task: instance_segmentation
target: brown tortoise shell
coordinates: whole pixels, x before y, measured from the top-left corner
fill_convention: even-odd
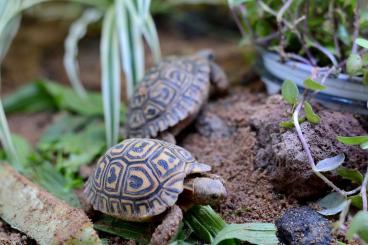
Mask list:
[[[149,70],[140,84],[136,89],[134,94],[129,101],[127,113],[126,132],[128,137],[146,138],[155,137],[160,133],[174,126],[191,115],[195,115],[200,109],[203,103],[208,97],[210,84],[209,80],[210,66],[208,58],[197,55],[180,58],[171,58],[164,61]]]
[[[88,200],[95,209],[107,214],[118,217],[125,220],[136,221],[144,221],[164,212],[167,208],[175,204],[179,195],[183,190],[183,182],[187,174],[206,171],[210,171],[205,166],[196,164],[195,160],[188,151],[178,146],[158,140],[150,139],[128,139],[109,149],[100,159],[94,172],[89,178],[85,187],[84,192]]]

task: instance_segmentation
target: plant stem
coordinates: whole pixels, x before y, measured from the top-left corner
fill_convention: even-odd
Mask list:
[[[282,62],[285,61],[286,57],[285,48],[286,44],[286,40],[285,35],[283,28],[283,21],[282,23],[283,18],[282,17],[287,9],[289,8],[293,0],[287,0],[287,1],[281,8],[277,14],[276,18],[277,20],[278,29],[280,34],[280,42],[279,49],[280,57]]]
[[[367,170],[365,174],[361,188],[361,189],[360,193],[361,192],[363,207],[363,211],[368,211],[367,198],[367,192],[368,176],[368,168],[367,166]]]
[[[360,13],[360,0],[357,0],[356,3],[356,5],[354,11],[354,21],[353,25],[354,27],[353,36],[352,38],[353,44],[351,53],[354,54],[356,54],[358,49],[358,47],[355,41],[358,37],[359,33]]]
[[[241,34],[241,35],[243,39],[246,35],[245,31],[244,30],[241,22],[238,16],[237,10],[237,6],[233,6],[235,7],[232,7],[230,11]],[[245,18],[244,15],[243,18]]]
[[[341,189],[338,187],[320,172],[316,170],[316,166],[314,160],[307,142],[306,141],[305,137],[303,135],[299,122],[299,113],[304,103],[305,99],[308,96],[309,92],[307,88],[302,96],[302,97],[293,114],[293,120],[294,124],[298,137],[307,156],[308,161],[313,172],[316,175],[321,179],[334,190],[340,194],[344,196],[352,195],[353,194],[359,191],[362,187],[359,187],[353,190],[349,191],[345,191]],[[316,79],[317,71],[315,67],[312,71],[312,76],[311,74],[312,79]],[[332,73],[332,67],[330,70],[331,70]],[[327,73],[327,76],[325,75],[326,78],[328,75]]]

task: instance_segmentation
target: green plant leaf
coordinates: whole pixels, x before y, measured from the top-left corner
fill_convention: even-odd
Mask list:
[[[347,203],[347,201],[345,197],[336,192],[331,192],[333,193],[330,193],[319,201],[318,203],[322,210],[318,211],[321,214],[327,216],[334,215],[339,213],[346,207]]]
[[[1,97],[0,100],[0,140],[2,148],[3,148],[7,158],[8,159],[10,164],[18,171],[22,169],[22,165],[19,161],[15,146],[11,137],[11,133],[8,124],[3,108],[3,106],[1,102]]]
[[[368,242],[368,212],[364,211],[360,211],[354,216],[352,220],[348,230],[346,236],[348,239],[349,240],[351,240],[356,233],[360,238],[366,242]]]
[[[130,32],[122,26],[116,25],[117,19],[115,15],[119,6],[111,6],[105,15],[103,22],[103,27],[101,38],[101,57],[102,79],[102,85],[103,103],[106,133],[107,146],[110,147],[116,144],[118,140],[120,121],[120,88],[121,84],[120,75],[120,67],[119,46],[117,28],[123,28],[124,32]],[[124,9],[120,11],[126,11]]]
[[[193,206],[185,215],[184,220],[185,224],[189,226],[198,237],[207,242],[211,242],[218,232],[220,232],[226,225],[225,221],[209,206]]]
[[[351,200],[351,204],[357,208],[360,209],[364,208],[363,207],[363,205],[362,196],[359,194],[356,195],[348,197],[349,200]]]
[[[274,224],[270,223],[249,223],[245,224],[232,224],[226,225],[224,229],[219,232],[211,244],[216,245],[223,241],[230,239],[236,239],[248,242],[252,244],[278,244],[278,240],[276,236],[276,228]]]
[[[295,83],[290,80],[285,80],[282,85],[281,92],[284,100],[289,103],[289,104],[294,105],[297,103],[299,94],[299,91]]]
[[[304,108],[305,116],[309,122],[316,124],[318,124],[320,122],[320,118],[313,110],[312,106],[306,101],[304,103]]]
[[[337,168],[343,163],[345,159],[345,155],[342,153],[333,157],[324,159],[320,161],[316,164],[315,170],[319,172],[326,172],[331,171]]]
[[[358,184],[361,184],[363,181],[363,176],[359,171],[355,169],[351,169],[343,167],[339,167],[337,170],[337,174],[345,179],[349,180]]]
[[[327,87],[315,81],[310,78],[307,78],[303,83],[305,88],[309,89],[314,91],[325,90]]]
[[[353,136],[351,137],[337,136],[337,140],[342,143],[348,145],[360,145],[368,141],[368,136]]]
[[[292,120],[288,120],[290,121],[284,121],[279,123],[280,128],[281,127],[288,128],[293,128],[294,126],[294,121]],[[303,117],[298,119],[299,123],[301,123],[305,121],[305,118]]]
[[[355,41],[355,43],[364,48],[368,49],[368,40],[363,38],[357,38]]]
[[[152,231],[151,230],[151,223],[145,223],[129,222],[125,221],[105,215],[104,214],[94,222],[94,229],[101,231],[127,239],[131,239],[140,242],[144,244],[148,244],[150,240]]]
[[[361,70],[363,66],[363,61],[360,55],[358,54],[352,54],[348,57],[346,65],[346,70],[349,75],[356,75],[361,72]]]

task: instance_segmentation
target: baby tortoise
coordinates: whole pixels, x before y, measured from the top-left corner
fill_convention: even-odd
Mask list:
[[[225,74],[221,68],[213,62],[213,53],[207,49],[190,56],[180,57],[172,57],[165,60],[148,71],[130,99],[127,112],[126,133],[128,138],[161,138],[171,143],[175,143],[175,136],[193,121],[203,105],[206,103],[210,93],[210,81],[215,93],[226,93],[229,84]]]
[[[153,139],[128,139],[109,149],[99,161],[96,168],[87,181],[84,191],[88,201],[92,204],[93,208],[109,215],[128,221],[135,221],[140,222],[152,220],[157,217],[163,218],[162,224],[156,228],[151,240],[152,244],[162,244],[168,242],[178,229],[182,216],[181,209],[186,210],[193,204],[216,204],[224,198],[227,193],[221,177],[207,173],[212,169],[209,165],[197,162],[187,150],[173,144]]]

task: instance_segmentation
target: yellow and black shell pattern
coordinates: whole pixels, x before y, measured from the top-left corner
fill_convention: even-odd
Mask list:
[[[210,85],[209,80],[210,69],[209,60],[204,57],[194,55],[181,58],[169,58],[149,70],[139,85],[130,99],[127,112],[126,131],[128,138],[153,138],[157,136],[159,132],[162,132],[169,128],[174,126],[191,115],[195,115],[200,109],[203,103],[208,97]]]
[[[100,159],[93,174],[89,178],[85,187],[84,192],[88,200],[93,206],[95,210],[130,221],[143,221],[148,220],[152,217],[164,212],[167,208],[175,204],[179,195],[183,190],[183,182],[186,175],[186,164],[195,162],[195,160],[189,152],[178,146],[158,140],[150,139],[127,139],[108,150]]]

